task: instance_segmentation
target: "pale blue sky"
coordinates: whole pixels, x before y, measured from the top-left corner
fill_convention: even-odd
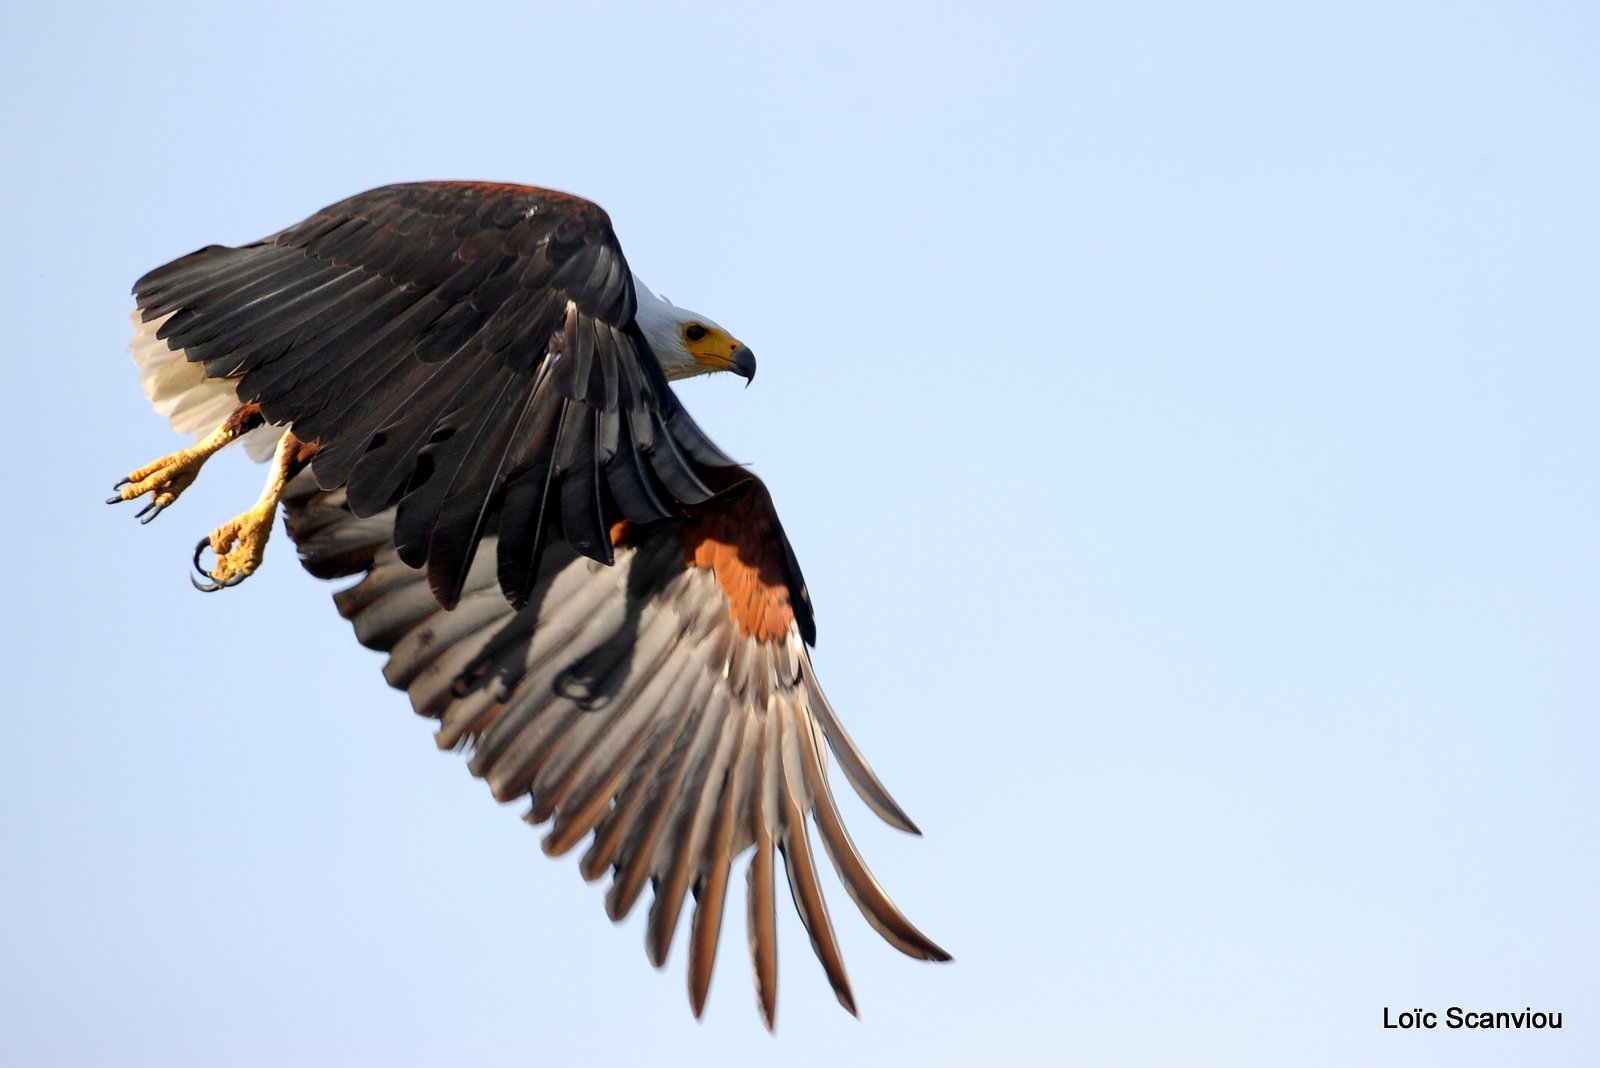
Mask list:
[[[15,1065],[648,1064],[1589,1065],[1599,1060],[1599,710],[1600,16],[1582,4],[1094,5],[756,5],[277,4],[252,15],[212,4],[19,6],[0,40],[10,384],[0,397],[13,471],[2,530],[11,575],[0,787],[0,1061]],[[261,474],[231,455],[151,528],[99,503],[116,477],[178,443],[144,403],[125,349],[129,284],[145,270],[204,244],[249,242],[343,196],[390,181],[438,177],[508,179],[582,192],[610,210],[634,268],[660,292],[718,318],[760,355],[756,383],[696,382],[683,392],[703,426],[771,485],[818,604],[818,673],[853,735],[927,836],[900,836],[845,797],[855,837],[898,902],[957,962],[920,965],[884,946],[833,885],[834,912],[863,1019],[839,1012],[791,909],[782,913],[778,1037],[760,1030],[739,931],[730,930],[704,1022],[688,1015],[680,947],[663,974],[647,966],[639,918],[613,930],[593,888],[431,741],[279,536],[262,574],[222,597],[197,596],[184,578],[194,540],[254,498]],[[1386,1034],[1383,1006],[1564,1011],[1563,1032]]]

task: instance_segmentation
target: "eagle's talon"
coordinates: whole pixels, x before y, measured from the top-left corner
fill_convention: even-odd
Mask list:
[[[145,508],[137,513],[142,522],[147,522],[176,501],[179,497],[195,480],[202,461],[191,460],[180,463],[158,463],[153,471],[149,468],[141,469],[116,484],[117,494],[107,499],[108,504],[135,500],[148,494],[150,499]]]
[[[201,565],[201,557],[206,549],[210,547],[211,543],[211,539],[209,535],[200,540],[197,545],[193,555],[193,565],[196,572],[203,576],[210,577],[210,572]]]
[[[194,584],[205,593],[236,586],[250,576],[260,566],[270,531],[274,510],[254,509],[226,522],[197,544],[192,558],[194,569],[207,582]],[[201,561],[208,548],[216,556],[209,570]]]
[[[243,404],[228,420],[194,446],[165,456],[131,472],[114,484],[115,495],[107,503],[127,502],[150,494],[154,512],[148,507],[137,515],[146,523],[176,501],[195,481],[201,469],[210,456],[260,422],[259,409]]]
[[[227,579],[219,582],[208,577],[203,582],[193,575],[189,576],[191,583],[196,590],[205,593],[217,592],[237,585],[243,582],[249,575],[243,574],[235,574]]]
[[[217,592],[242,580],[242,575],[236,580],[220,581],[202,564],[201,559],[205,551],[212,548],[212,535],[199,540],[193,555],[193,570],[201,577],[197,579],[195,575],[189,575],[192,586],[201,592],[206,593]]]
[[[205,593],[217,592],[225,587],[221,584],[217,583],[208,578],[204,583],[191,574],[189,578],[194,588],[199,591]]]

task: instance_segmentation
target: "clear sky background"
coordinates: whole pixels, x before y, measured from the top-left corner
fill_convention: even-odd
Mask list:
[[[1600,787],[1600,540],[1600,15],[1578,3],[704,5],[405,3],[265,6],[17,4],[0,36],[7,436],[4,746],[0,751],[0,1061],[13,1065],[580,1064],[1579,1065],[1600,1061]],[[255,498],[262,473],[232,454],[150,528],[100,503],[118,476],[181,443],[145,405],[125,349],[132,280],[203,244],[250,242],[348,194],[391,181],[449,177],[512,180],[578,191],[609,209],[634,268],[660,292],[717,318],[758,352],[758,379],[694,382],[683,393],[703,426],[770,483],[819,607],[818,672],[850,730],[926,836],[900,836],[843,796],[856,838],[893,896],[957,961],[922,965],[885,946],[832,883],[832,904],[863,1018],[838,1010],[791,908],[782,913],[778,1035],[760,1029],[739,925],[730,926],[705,1020],[687,1012],[681,942],[664,973],[644,960],[642,914],[615,930],[571,858],[554,863],[391,691],[280,534],[260,575],[224,596],[200,597],[185,580],[192,544]],[[1564,1011],[1564,1031],[1385,1033],[1383,1008]]]

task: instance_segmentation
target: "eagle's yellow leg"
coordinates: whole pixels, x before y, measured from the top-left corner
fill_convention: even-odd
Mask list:
[[[238,584],[251,575],[261,564],[282,494],[293,472],[303,463],[297,455],[304,447],[292,434],[286,432],[276,445],[266,485],[254,506],[220,526],[196,546],[195,569],[210,579],[210,583],[194,582],[197,587],[208,592]],[[214,566],[205,571],[199,559],[208,546],[215,555]]]
[[[116,494],[107,500],[108,505],[132,500],[151,494],[151,500],[137,515],[142,523],[149,523],[176,500],[197,478],[202,467],[212,455],[263,422],[258,405],[250,404],[240,406],[224,423],[194,446],[163,457],[132,472],[115,486]]]

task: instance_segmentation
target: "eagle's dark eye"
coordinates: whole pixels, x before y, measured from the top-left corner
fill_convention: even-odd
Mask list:
[[[698,324],[692,324],[687,327],[685,331],[685,336],[690,342],[698,341],[705,337],[707,333],[706,328]]]

